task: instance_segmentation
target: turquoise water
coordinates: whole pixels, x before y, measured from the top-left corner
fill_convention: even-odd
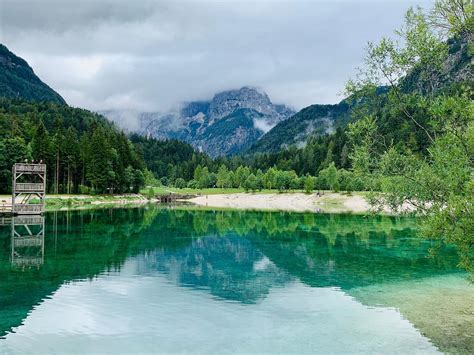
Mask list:
[[[453,248],[443,248],[433,257],[427,257],[432,242],[417,238],[414,219],[269,212],[208,211],[149,207],[137,208],[47,213],[43,222],[36,220],[26,229],[19,219],[0,228],[0,353],[142,353],[171,352],[226,353],[230,352],[251,353],[273,352],[286,353],[403,353],[472,352],[474,328],[474,289],[457,267],[458,258]]]

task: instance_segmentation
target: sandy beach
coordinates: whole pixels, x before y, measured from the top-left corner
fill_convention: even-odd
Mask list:
[[[251,193],[237,192],[239,193],[205,194],[182,201],[205,207],[251,210],[271,210],[301,212],[323,212],[346,213],[363,213],[369,211],[370,206],[361,194],[349,194],[326,192],[321,196],[316,193],[308,194],[299,192],[287,193]],[[46,200],[47,210],[55,210],[75,208],[87,206],[105,206],[114,205],[119,206],[135,204],[157,203],[158,199],[146,199],[142,194],[126,194],[122,195],[99,196],[81,195],[47,195]],[[0,209],[11,204],[11,196],[1,195],[0,200]]]
[[[263,194],[255,193],[235,193],[231,194],[224,194],[204,195],[193,198],[187,201],[202,206],[221,208],[268,210],[276,210],[302,212],[347,212],[360,213],[367,212],[370,206],[362,196],[356,194],[348,195],[337,193],[325,193],[322,197],[315,193],[311,194],[299,193],[267,193]]]

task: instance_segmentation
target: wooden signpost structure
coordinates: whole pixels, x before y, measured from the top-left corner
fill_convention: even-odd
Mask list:
[[[12,168],[12,214],[17,215],[23,215],[27,214],[32,215],[44,213],[44,207],[46,188],[46,164],[22,163],[16,163]],[[37,198],[40,201],[33,203],[33,199]]]

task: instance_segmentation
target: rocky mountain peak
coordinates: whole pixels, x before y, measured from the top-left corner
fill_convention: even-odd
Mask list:
[[[288,117],[280,117],[281,115],[271,101],[266,93],[251,87],[245,86],[239,89],[224,91],[216,94],[210,102],[208,112],[208,116],[212,121],[226,116],[239,109],[252,109],[265,115],[274,116],[279,121],[280,121]]]
[[[143,113],[138,116],[139,128],[135,130],[140,133],[162,139],[174,138],[188,142],[198,149],[204,151],[212,156],[234,154],[246,149],[258,140],[265,133],[277,124],[285,120],[295,113],[292,109],[284,105],[274,105],[265,92],[248,86],[238,89],[225,91],[215,94],[211,100],[184,102],[179,109],[166,113]],[[108,117],[121,124],[117,116],[122,116],[108,112],[102,112]]]

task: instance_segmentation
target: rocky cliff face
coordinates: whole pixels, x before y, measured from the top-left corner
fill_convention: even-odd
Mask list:
[[[0,44],[0,97],[15,98],[34,101],[44,101],[65,104],[65,100],[57,93],[37,77],[32,69],[26,61],[12,53],[4,45]]]
[[[260,113],[266,116],[271,120],[275,121],[275,124],[286,119],[288,115],[281,111],[281,105],[273,105],[268,96],[265,92],[261,92],[253,88],[244,87],[238,90],[232,90],[219,93],[214,96],[209,105],[207,114],[210,120],[217,120],[231,114],[239,109],[251,109]]]
[[[458,83],[468,83],[474,81],[474,32],[470,32],[456,37],[450,38],[447,42],[448,55],[440,69],[429,67],[420,67],[416,68],[403,79],[400,84],[401,89],[407,92],[416,91],[424,94],[433,93],[445,90],[451,85]]]
[[[294,111],[284,105],[276,105],[272,103],[267,94],[251,87],[244,87],[240,89],[226,91],[216,94],[210,101],[200,101],[184,103],[181,108],[165,113],[138,113],[136,119],[136,127],[130,128],[139,133],[161,139],[179,139],[189,143],[199,150],[203,151],[214,157],[224,155],[234,154],[244,151],[273,127],[293,115]],[[120,125],[124,125],[124,112],[102,112]]]

